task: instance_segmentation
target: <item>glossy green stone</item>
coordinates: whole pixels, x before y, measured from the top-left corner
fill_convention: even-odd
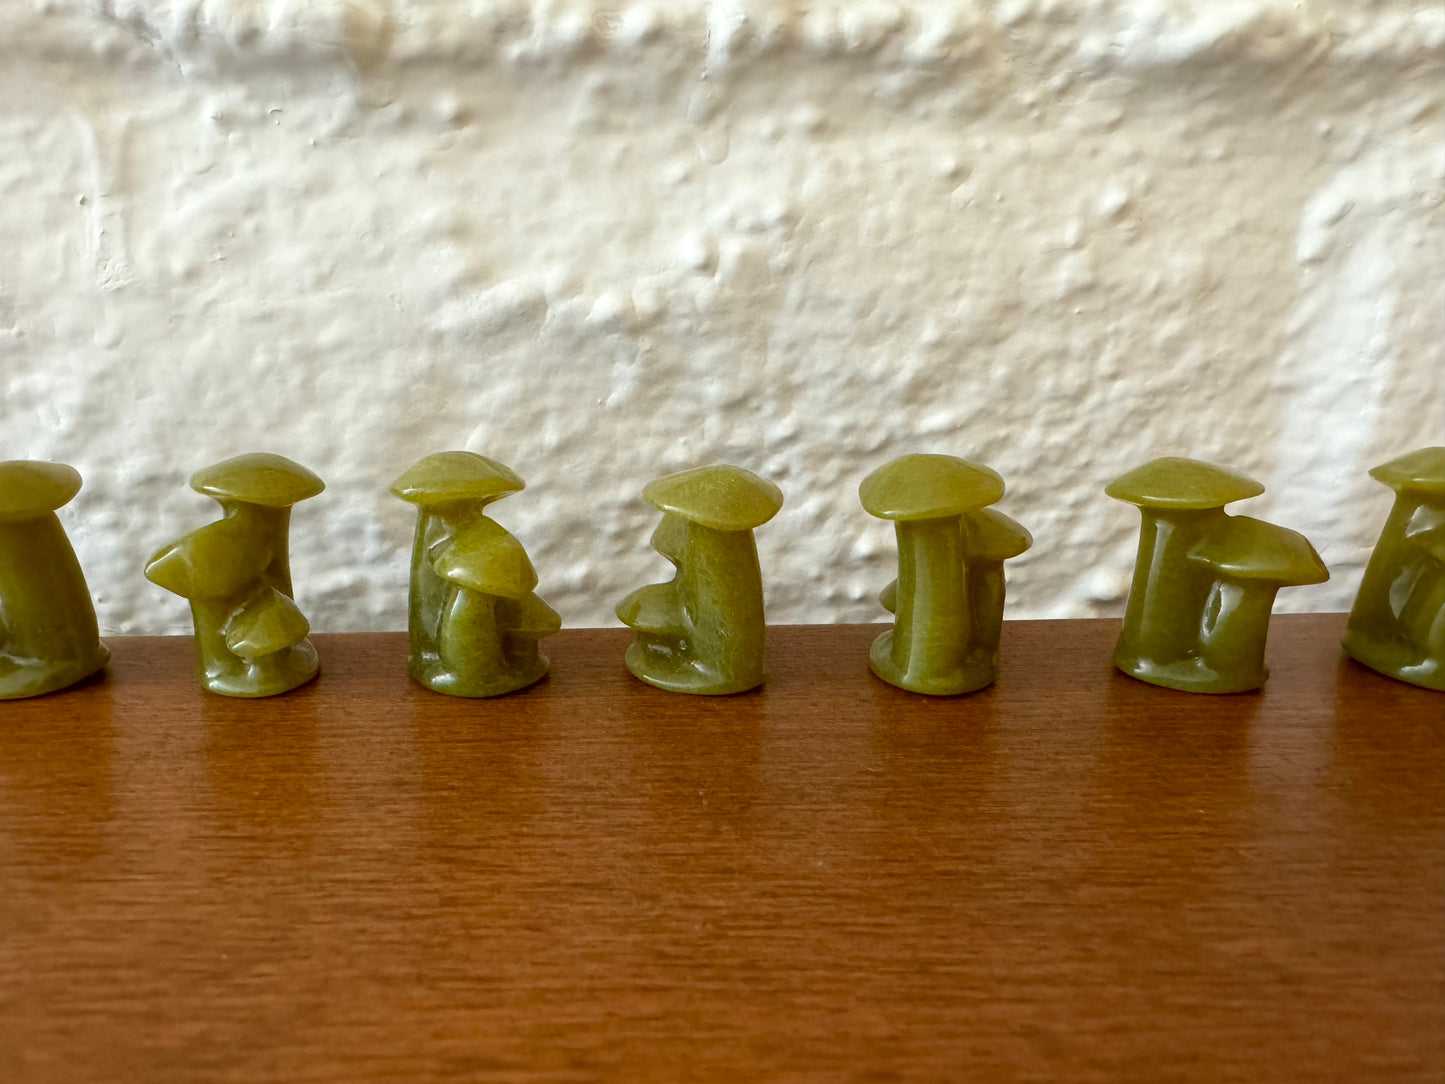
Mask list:
[[[652,539],[653,546],[678,569],[673,581],[645,586],[630,594],[617,608],[619,618],[637,633],[626,654],[626,666],[639,679],[669,691],[703,694],[731,694],[754,688],[764,680],[765,638],[762,580],[753,530],[771,519],[783,505],[783,495],[776,485],[736,466],[711,466],[658,478],[644,489],[643,499],[665,514]]]
[[[110,655],[99,639],[95,612],[82,570],[55,511],[70,501],[82,486],[80,475],[70,466],[48,462],[0,461],[0,700],[31,697],[63,689],[103,669]]]
[[[1438,691],[1445,691],[1445,447],[1431,447],[1412,452],[1373,469],[1370,475],[1395,490],[1396,500],[1370,558],[1347,627],[1343,648],[1351,657],[1386,676]]]
[[[878,636],[870,649],[870,668],[881,679],[910,691],[932,695],[954,695],[979,689],[996,681],[1005,594],[1003,562],[1027,550],[1033,540],[1027,530],[1008,517],[986,507],[1003,497],[1004,481],[988,467],[947,455],[916,454],[900,457],[870,474],[860,485],[860,501],[869,514],[895,522],[900,574],[880,595],[880,603],[895,615],[894,627]]]
[[[1223,506],[1264,492],[1263,485],[1227,469],[1191,459],[1170,457],[1151,461],[1111,482],[1107,495],[1139,506],[1143,520],[1132,588],[1113,661],[1122,671],[1143,681],[1183,691],[1206,693],[1242,692],[1259,687],[1267,679],[1264,657],[1269,618],[1279,588],[1327,581],[1328,571],[1309,542],[1296,532],[1252,518],[1229,516]]]
[[[224,516],[157,550],[144,569],[147,579],[190,601],[199,656],[200,682],[212,692],[233,697],[263,697],[283,693],[312,679],[318,673],[318,653],[307,638],[310,625],[295,605],[289,563],[290,507],[323,491],[322,479],[297,463],[275,454],[255,453],[229,459],[197,472],[190,481],[193,489],[218,501]]]
[[[417,681],[436,692],[465,697],[491,697],[531,686],[548,672],[549,662],[539,649],[540,640],[560,630],[560,617],[534,593],[538,577],[521,543],[483,512],[489,503],[525,488],[523,480],[503,464],[472,452],[450,451],[427,456],[408,469],[391,487],[392,494],[418,507],[418,518],[412,557],[409,608],[410,655],[409,672]]]

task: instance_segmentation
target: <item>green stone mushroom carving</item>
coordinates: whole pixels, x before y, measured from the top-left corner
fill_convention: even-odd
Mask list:
[[[1430,447],[1411,452],[1369,471],[1372,477],[1396,490],[1396,500],[1370,558],[1349,619],[1343,645],[1347,655],[1382,674],[1430,689],[1445,692],[1445,447]]]
[[[487,504],[524,488],[523,480],[503,464],[472,452],[450,451],[427,456],[408,469],[391,487],[392,494],[418,507],[418,517],[411,567],[409,618],[411,645],[409,672],[420,683],[437,692],[464,697],[490,697],[533,685],[548,672],[549,662],[539,649],[539,641],[561,629],[559,616],[534,593],[538,577],[521,543],[485,513]]]
[[[207,467],[191,477],[191,487],[221,504],[223,516],[155,552],[144,572],[152,582],[190,601],[203,686],[215,693],[237,697],[263,697],[284,693],[314,678],[319,668],[317,652],[307,638],[310,626],[295,604],[289,562],[289,525],[292,505],[321,493],[325,485],[315,474],[285,457],[253,452]]]
[[[1025,551],[1032,542],[1030,533],[1012,519],[986,507],[1003,497],[1004,483],[997,473],[985,466],[948,455],[916,454],[899,457],[870,474],[860,486],[860,500],[869,514],[895,522],[900,574],[880,595],[881,604],[896,615],[894,627],[876,638],[870,651],[870,669],[883,680],[910,691],[933,695],[952,695],[976,690],[996,681],[1005,590],[1003,562]]]
[[[82,484],[80,474],[67,465],[34,461],[0,461],[0,699],[29,698],[68,687],[104,668],[110,655],[99,639],[96,615],[83,573],[56,512],[76,495]]]
[[[1189,559],[1211,569],[1214,579],[1200,623],[1199,672],[1213,674],[1208,691],[1217,693],[1240,692],[1261,687],[1269,674],[1264,662],[1268,626],[1274,600],[1279,588],[1325,582],[1330,573],[1308,540],[1297,532],[1247,516],[1225,516],[1189,551]]]
[[[761,573],[753,530],[770,520],[783,505],[783,495],[776,485],[738,466],[709,466],[666,476],[648,484],[642,498],[664,514],[651,542],[656,550],[678,568],[675,578],[667,583],[644,586],[623,599],[616,611],[623,623],[634,629],[637,637],[626,653],[626,666],[640,680],[670,691],[700,694],[729,694],[750,690],[764,681],[765,627]]]
[[[1158,458],[1112,481],[1106,489],[1107,495],[1140,507],[1142,524],[1134,577],[1113,661],[1122,671],[1143,681],[1183,691],[1206,693],[1234,692],[1257,687],[1265,678],[1262,657],[1268,617],[1275,593],[1282,586],[1322,581],[1328,573],[1303,536],[1248,517],[1230,517],[1223,506],[1264,492],[1262,484],[1224,468],[1185,457]]]

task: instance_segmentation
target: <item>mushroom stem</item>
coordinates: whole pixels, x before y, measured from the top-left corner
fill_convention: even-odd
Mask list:
[[[1372,626],[1376,629],[1396,626],[1397,616],[1390,604],[1391,587],[1399,578],[1402,568],[1408,563],[1406,533],[1410,520],[1423,501],[1413,495],[1399,492],[1370,557],[1349,619],[1346,643],[1347,650],[1351,639],[1363,627]]]
[[[969,652],[974,659],[987,659],[991,682],[996,678],[999,665],[1001,631],[1006,593],[1003,561],[972,559],[965,565],[965,584],[969,618]]]
[[[958,515],[935,519],[896,521],[899,567],[895,628],[879,637],[869,658],[886,681],[914,691],[938,694],[965,691],[962,670],[969,645],[969,620],[965,583],[962,523]]]
[[[1234,581],[1223,578],[1214,584],[1208,596],[1198,630],[1198,640],[1201,659],[1214,676],[1208,692],[1239,692],[1257,688],[1269,677],[1264,661],[1268,630],[1273,604],[1281,583],[1265,580]]]
[[[495,597],[452,585],[450,593],[443,610],[438,638],[438,652],[442,665],[450,672],[458,689],[479,688],[498,681],[508,667],[497,622],[497,601]]]
[[[229,689],[244,676],[246,669],[245,663],[228,648],[224,631],[225,624],[235,609],[235,599],[217,600],[213,599],[191,598],[190,603],[202,683],[214,691]]]
[[[1141,530],[1135,570],[1122,627],[1115,652],[1115,662],[1124,672],[1134,674],[1143,664],[1165,665],[1183,658],[1196,648],[1200,615],[1213,582],[1211,573],[1186,559],[1191,547],[1227,514],[1220,508],[1197,510],[1166,510],[1141,506]]]
[[[236,520],[240,526],[263,541],[270,554],[270,560],[263,573],[267,582],[277,590],[294,599],[294,593],[289,562],[289,529],[291,514],[291,507],[269,507],[246,502],[221,501],[225,516]]]
[[[72,684],[104,666],[109,654],[100,643],[94,608],[79,563],[57,516],[47,513],[19,520],[0,520],[0,618],[0,641],[4,654],[22,670],[30,660],[46,668],[46,674],[17,675],[0,685],[0,698],[37,695]],[[11,676],[0,670],[0,680]]]
[[[415,533],[409,581],[409,631],[414,663],[418,656],[437,652],[443,608],[449,585],[433,569],[430,559],[430,550],[446,536],[446,526],[442,517],[424,508],[419,508]]]
[[[474,501],[461,506],[444,507],[432,516],[423,510],[419,518],[418,537],[419,558],[425,568],[427,584],[435,583],[435,592],[428,590],[422,601],[428,610],[434,608],[434,616],[427,614],[429,628],[434,630],[435,647],[440,663],[450,676],[448,680],[459,691],[478,692],[496,685],[504,679],[508,666],[498,622],[497,597],[466,589],[439,576],[430,562],[430,550],[486,517],[484,510],[486,502]],[[429,543],[423,532],[422,520],[429,520],[427,528],[433,540]]]
[[[51,512],[34,518],[0,523],[0,596],[4,601],[4,624],[9,653],[35,659],[82,658],[94,653],[98,642],[98,630],[93,608],[80,566],[59,519]]]
[[[761,571],[752,530],[724,531],[688,521],[685,549],[676,578],[680,600],[690,627],[690,645],[693,661],[715,678],[712,690],[720,693],[745,691],[761,683],[764,677],[765,627]]]

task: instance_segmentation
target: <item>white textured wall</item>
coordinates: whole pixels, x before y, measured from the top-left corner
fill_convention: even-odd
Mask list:
[[[278,450],[320,471],[331,488],[296,513],[293,557],[302,604],[320,630],[402,627],[411,510],[385,494],[388,482],[421,453],[464,446],[508,461],[530,484],[496,510],[532,551],[545,595],[572,625],[609,622],[614,601],[667,566],[646,548],[654,516],[635,496],[655,473],[726,459],[775,478],[789,504],[759,535],[774,621],[881,618],[872,597],[892,575],[892,532],[857,506],[856,484],[871,467],[906,450],[952,451],[992,463],[1011,485],[1002,507],[1035,531],[1036,549],[1010,567],[1014,617],[1118,613],[1132,559],[1136,514],[1100,493],[1110,476],[1154,454],[1191,454],[1242,467],[1271,490],[1245,509],[1306,531],[1336,571],[1333,583],[1284,595],[1296,609],[1345,609],[1389,498],[1363,471],[1375,462],[1445,437],[1445,12],[1439,4],[1354,0],[1005,0],[996,3],[748,0],[354,0],[4,0],[0,13],[0,456],[73,462],[88,484],[65,514],[109,632],[186,628],[185,604],[143,581],[139,569],[152,547],[210,517],[212,505],[184,487],[192,469],[243,450]]]

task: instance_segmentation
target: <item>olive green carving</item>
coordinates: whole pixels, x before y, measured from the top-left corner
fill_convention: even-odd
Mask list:
[[[641,680],[670,691],[703,694],[729,694],[752,689],[764,681],[765,635],[762,582],[753,529],[769,521],[783,505],[783,493],[772,483],[736,466],[712,466],[681,472],[655,480],[644,489],[643,498],[664,515],[651,540],[656,550],[678,568],[673,581],[641,587],[618,605],[617,616],[637,634],[625,657],[629,670]]]
[[[1229,516],[1223,506],[1264,492],[1263,485],[1226,469],[1187,458],[1165,457],[1150,462],[1114,480],[1106,489],[1107,495],[1139,506],[1142,517],[1139,551],[1124,621],[1113,660],[1122,671],[1143,681],[1184,691],[1207,693],[1239,692],[1259,687],[1268,676],[1262,660],[1274,596],[1281,587],[1323,582],[1329,573],[1308,541],[1296,532],[1248,517]]]
[[[1211,692],[1238,692],[1260,687],[1269,675],[1264,660],[1268,627],[1275,596],[1281,587],[1321,583],[1329,578],[1328,570],[1303,534],[1247,516],[1227,516],[1190,549],[1189,559],[1211,570],[1214,578],[1200,623],[1199,656],[1203,669],[1215,675]]]
[[[860,500],[869,514],[895,522],[900,574],[880,595],[881,604],[896,615],[894,627],[876,638],[870,650],[870,667],[882,680],[911,691],[933,695],[952,695],[976,690],[996,681],[1005,594],[1003,562],[1025,551],[1033,541],[1027,530],[1008,517],[986,507],[1003,497],[1004,481],[988,467],[947,455],[915,454],[898,458],[870,474],[860,486]]]
[[[50,462],[0,461],[0,700],[36,696],[70,686],[104,668],[110,654],[100,641],[94,607],[80,566],[55,511],[69,502],[82,486],[81,476],[70,466]]]
[[[1343,647],[1352,658],[1381,673],[1426,688],[1445,692],[1445,447],[1431,447],[1415,451],[1370,470],[1371,476],[1395,490],[1396,500],[1369,561],[1347,626]]]
[[[466,697],[491,697],[531,686],[547,673],[549,664],[537,643],[560,629],[560,617],[534,593],[538,577],[521,543],[483,512],[487,504],[525,487],[522,479],[501,463],[468,451],[451,451],[429,455],[412,466],[391,487],[392,494],[418,507],[418,517],[411,567],[409,621],[411,644],[409,671],[418,682],[437,692]]]
[[[213,692],[234,697],[263,697],[283,693],[312,679],[318,673],[318,656],[307,637],[310,625],[295,605],[289,563],[290,506],[323,492],[324,482],[306,468],[277,454],[258,453],[239,456],[201,470],[191,478],[191,488],[219,502],[224,518],[201,527],[155,552],[144,573],[153,582],[191,602],[202,684]]]

